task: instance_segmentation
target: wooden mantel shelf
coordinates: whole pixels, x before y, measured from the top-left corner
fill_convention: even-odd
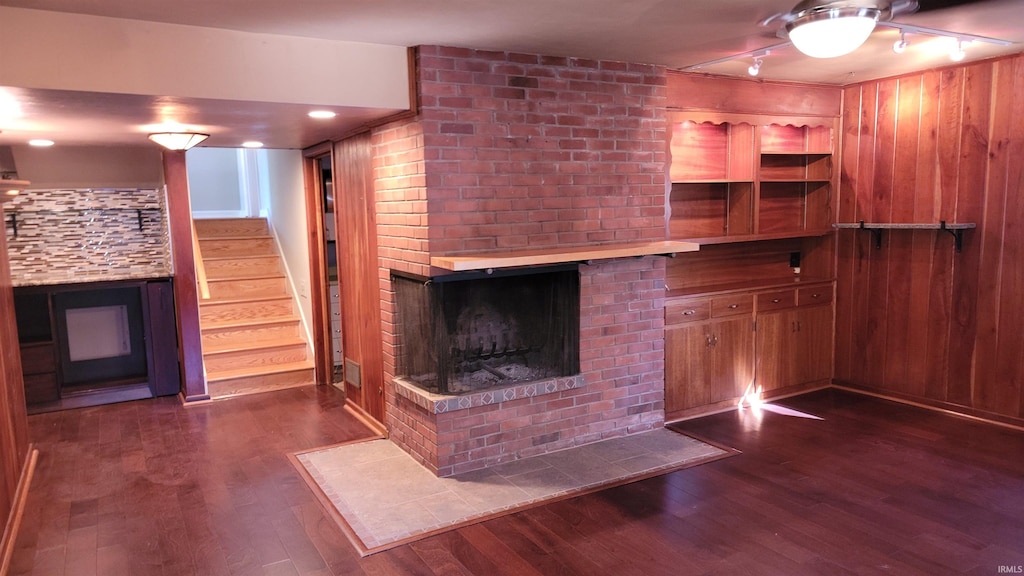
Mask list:
[[[652,242],[609,244],[571,247],[562,249],[546,249],[475,253],[470,255],[438,256],[431,258],[431,266],[452,271],[465,271],[555,264],[617,258],[636,257],[651,255],[672,255],[683,252],[699,251],[699,243],[676,241],[654,241]]]

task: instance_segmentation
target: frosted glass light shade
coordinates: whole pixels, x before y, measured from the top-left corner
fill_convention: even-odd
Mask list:
[[[787,25],[789,39],[800,52],[815,58],[832,58],[851,53],[863,44],[873,31],[880,13],[877,9],[844,9],[838,8],[811,13],[798,18]]]
[[[208,134],[185,132],[165,132],[159,133],[149,134],[148,138],[153,141],[170,150],[187,150],[208,138]]]

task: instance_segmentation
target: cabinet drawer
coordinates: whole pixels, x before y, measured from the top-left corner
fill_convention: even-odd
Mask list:
[[[711,298],[711,316],[715,318],[740,315],[751,314],[753,310],[753,295],[747,294],[739,295],[719,296]]]
[[[798,306],[807,306],[819,304],[826,304],[831,302],[833,294],[832,286],[828,285],[826,286],[799,288],[797,295],[797,302]]]
[[[665,311],[666,316],[665,321],[666,325],[669,325],[706,320],[710,317],[711,306],[708,299],[700,299],[699,300],[671,301],[666,304]]]
[[[796,306],[796,290],[785,290],[781,291],[764,293],[757,295],[757,308],[759,312],[789,308]]]
[[[25,374],[35,374],[55,372],[56,368],[56,363],[53,344],[48,343],[43,344],[23,345],[21,351],[22,372]]]

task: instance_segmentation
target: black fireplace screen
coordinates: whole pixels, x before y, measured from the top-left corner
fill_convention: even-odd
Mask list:
[[[412,278],[393,274],[397,308],[398,356],[397,375],[414,385],[439,394],[463,394],[524,382],[577,374],[579,370],[579,273],[574,267],[570,269],[519,271],[510,275],[446,276],[432,279]]]

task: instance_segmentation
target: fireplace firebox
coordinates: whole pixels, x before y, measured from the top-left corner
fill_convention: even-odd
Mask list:
[[[392,280],[396,295],[398,347],[397,376],[406,382],[429,392],[445,395],[460,395],[532,381],[577,374],[579,370],[579,337],[580,285],[577,265],[444,275],[427,278],[392,271]]]

